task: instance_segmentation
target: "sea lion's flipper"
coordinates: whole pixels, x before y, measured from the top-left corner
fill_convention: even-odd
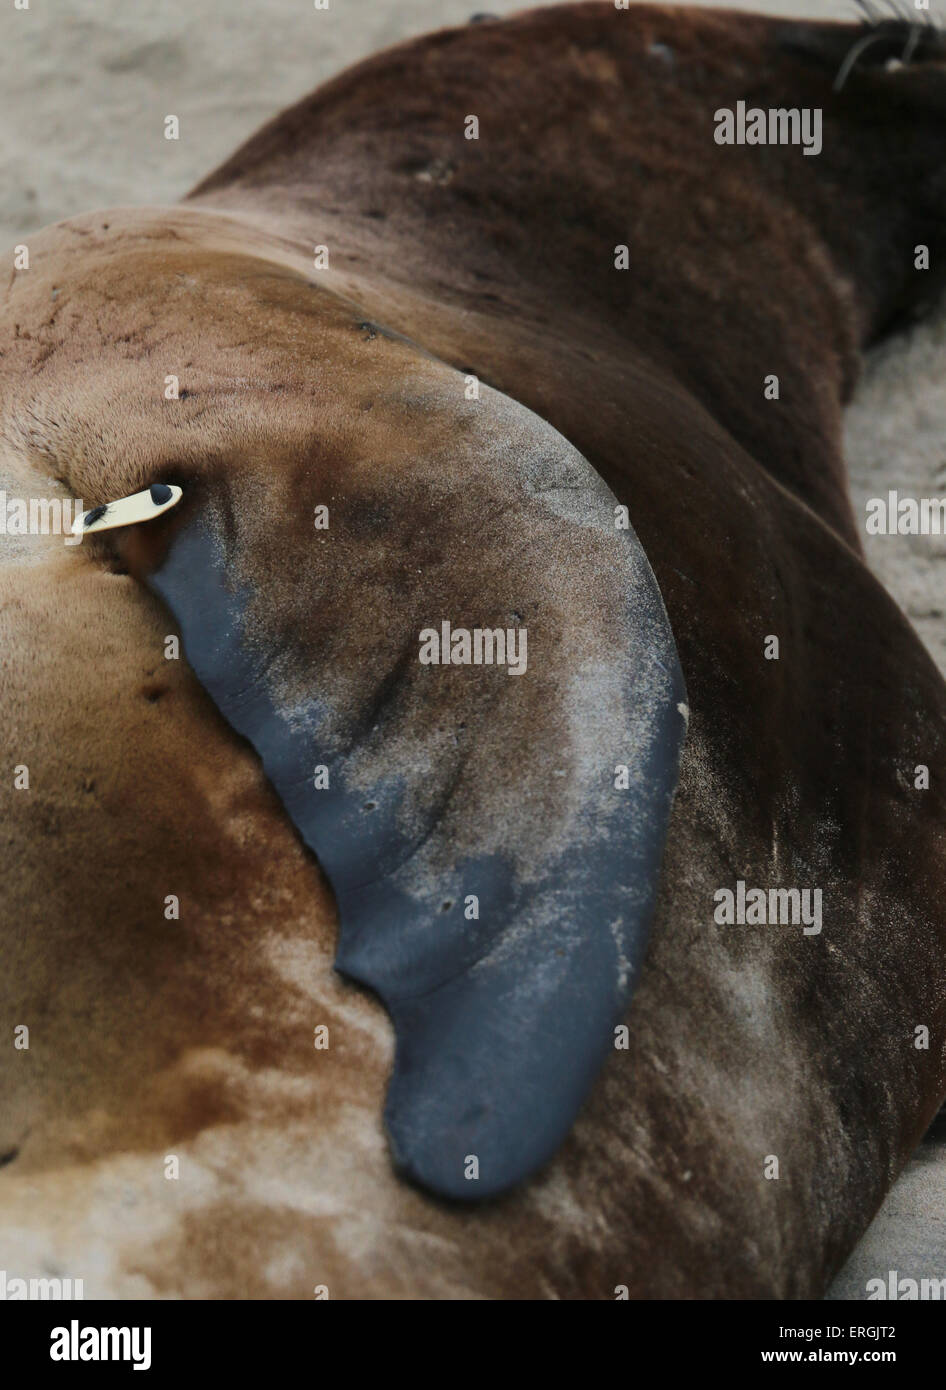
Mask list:
[[[305,474],[287,510],[285,490],[246,500],[231,479],[191,511],[150,583],[178,617],[189,662],[224,716],[255,747],[292,820],[333,885],[341,918],[337,968],[378,991],[393,1019],[398,1044],[385,1115],[395,1159],[410,1176],[441,1194],[469,1199],[496,1193],[528,1175],[560,1145],[613,1041],[643,958],[685,727],[685,694],[672,635],[654,577],[634,533],[621,528],[613,497],[584,459],[537,417],[512,403],[520,438],[453,462],[431,458],[333,479],[330,527],[314,531]],[[504,633],[507,663],[476,663],[476,629]]]

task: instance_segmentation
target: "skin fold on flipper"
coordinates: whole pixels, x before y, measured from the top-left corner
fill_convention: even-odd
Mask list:
[[[502,479],[487,457],[483,477],[520,515],[479,538],[507,579],[481,627],[506,628],[511,613],[528,635],[526,669],[516,676],[501,665],[422,665],[417,634],[457,617],[450,588],[450,513],[466,517],[470,504],[452,493],[411,535],[394,528],[400,544],[419,560],[435,535],[446,536],[436,562],[416,567],[420,582],[399,609],[401,653],[389,666],[390,633],[379,630],[356,655],[372,676],[354,711],[333,693],[331,645],[339,634],[320,630],[320,569],[353,574],[344,507],[299,575],[300,612],[310,611],[315,640],[306,647],[307,679],[288,687],[278,659],[284,641],[265,591],[256,593],[241,556],[268,543],[231,497],[229,512],[208,502],[179,532],[149,583],[178,618],[189,663],[223,715],[252,744],[301,837],[316,855],[335,892],[340,920],[337,968],[378,992],[391,1014],[398,1042],[385,1115],[395,1160],[404,1173],[443,1196],[468,1199],[491,1196],[519,1182],[554,1153],[570,1127],[609,1049],[635,983],[646,947],[685,728],[685,691],[670,627],[655,580],[635,534],[616,526],[616,500],[583,458],[544,424],[516,408],[546,452],[507,457]],[[518,766],[498,767],[490,729],[521,719],[529,682],[540,682],[563,737],[550,747],[540,722],[518,748]],[[373,586],[396,589],[399,576],[374,564],[351,584],[379,625],[387,622],[387,606],[374,602]],[[499,814],[482,800],[489,782],[507,780]],[[525,571],[514,549],[518,538],[545,558]],[[595,610],[555,599],[570,589],[595,595]],[[419,464],[424,487],[436,495],[436,468]]]

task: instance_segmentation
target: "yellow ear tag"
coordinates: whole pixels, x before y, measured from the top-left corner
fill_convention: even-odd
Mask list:
[[[154,519],[175,506],[182,498],[182,490],[179,486],[156,483],[143,491],[91,509],[79,515],[72,525],[72,533],[81,536],[119,527],[139,524]]]

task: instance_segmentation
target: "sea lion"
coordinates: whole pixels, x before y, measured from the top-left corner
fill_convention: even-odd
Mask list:
[[[861,347],[932,300],[941,250],[943,41],[933,28],[803,25],[716,13],[584,4],[433,35],[355,67],[265,128],[176,208],[93,213],[36,236],[3,301],[0,403],[7,468],[30,497],[51,477],[94,509],[160,484],[183,491],[169,514],[65,548],[40,539],[30,566],[3,570],[4,724],[23,788],[8,778],[4,819],[18,863],[4,908],[5,1016],[31,1039],[4,1062],[3,1211],[18,1203],[19,1263],[99,1261],[96,1292],[308,1296],[802,1297],[820,1293],[868,1221],[946,1091],[943,741],[946,689],[911,628],[864,566],[838,441]],[[464,1125],[482,1102],[453,1035],[431,1127],[415,1087],[407,1129],[381,1129],[393,1037],[380,1004],[333,973],[335,908],[268,740],[274,727],[311,733],[325,705],[351,716],[331,733],[365,798],[388,748],[413,821],[399,848],[473,846],[512,843],[517,883],[557,852],[594,859],[603,806],[586,778],[570,820],[554,773],[583,768],[581,732],[619,780],[613,735],[628,715],[627,645],[665,681],[637,724],[667,756],[633,787],[642,822],[661,820],[684,713],[690,719],[660,878],[635,860],[638,923],[657,893],[651,948],[609,1056],[567,1138],[537,1174],[586,1091],[614,996],[592,983],[593,1045],[565,1037],[559,1095],[522,1025],[538,984],[528,970],[505,979],[489,1024],[524,1061],[521,1132],[507,1091],[496,1139],[504,1197],[456,1207],[429,1194],[469,1195],[427,1164],[451,1075]],[[490,626],[513,592],[524,592],[547,641],[539,668],[464,688],[406,644],[422,596],[433,625]],[[407,964],[389,999],[422,999],[475,971],[475,960],[417,953],[410,923],[379,900],[353,948],[357,977]],[[821,150],[717,142],[716,113],[749,108],[822,111]],[[593,887],[558,879],[531,930],[555,931],[554,894],[583,911]],[[598,661],[604,697],[582,704],[571,677]],[[476,756],[453,753],[475,687]],[[241,600],[236,618],[209,606],[208,574]],[[677,696],[663,604],[688,694]],[[180,622],[189,664],[165,657]],[[615,937],[611,969],[642,932]]]

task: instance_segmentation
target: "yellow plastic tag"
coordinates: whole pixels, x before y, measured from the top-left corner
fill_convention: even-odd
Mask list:
[[[182,489],[177,486],[158,483],[145,490],[89,510],[79,515],[71,526],[74,535],[91,534],[110,529],[138,524],[156,518],[176,505],[182,497]]]

